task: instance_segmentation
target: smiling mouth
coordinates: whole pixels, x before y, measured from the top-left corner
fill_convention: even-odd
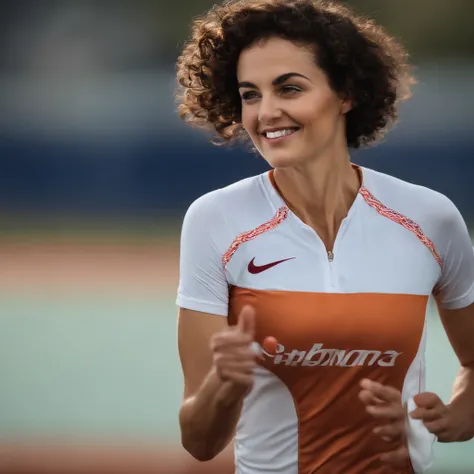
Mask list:
[[[274,131],[264,132],[262,135],[266,140],[267,141],[272,143],[281,141],[295,134],[299,129],[299,127],[292,127],[294,128],[283,129]]]

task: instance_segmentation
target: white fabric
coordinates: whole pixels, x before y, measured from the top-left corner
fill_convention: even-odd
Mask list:
[[[235,238],[242,233],[252,229],[272,218],[277,209],[284,203],[272,187],[266,174],[240,181],[228,187],[214,191],[196,200],[189,208],[184,219],[181,238],[180,276],[177,305],[198,311],[227,316],[228,306],[228,285],[239,281],[239,275],[232,272],[224,272],[221,259]],[[441,306],[448,309],[457,309],[469,306],[474,302],[474,251],[467,227],[458,210],[448,198],[435,191],[408,183],[363,167],[364,185],[385,205],[416,222],[435,245],[443,261],[442,272],[429,255],[430,267],[427,271],[439,272],[424,292],[433,293]],[[354,244],[342,250],[348,266],[369,266],[377,263],[378,253],[364,254],[357,251],[359,242],[377,248],[383,245],[390,248],[394,255],[394,263],[401,252],[427,252],[410,232],[386,218],[374,218],[375,211],[362,202],[365,211],[352,225]],[[363,291],[364,280],[354,278],[340,291],[354,292]],[[299,243],[303,249],[313,237],[310,229],[305,229],[307,234]],[[395,274],[401,286],[406,285],[410,290],[408,274],[403,281]],[[253,243],[266,241],[267,234],[263,234]],[[408,243],[404,247],[400,246],[400,238]],[[297,219],[291,214],[289,220]],[[394,289],[403,292],[406,288]],[[411,241],[416,245],[407,245]],[[386,291],[381,288],[374,291]],[[337,286],[331,291],[338,291]]]
[[[250,293],[277,291],[279,295],[304,293],[318,295],[401,295],[427,297],[434,294],[440,306],[449,309],[462,308],[474,303],[474,253],[465,223],[453,203],[446,197],[434,191],[362,167],[364,186],[376,200],[399,217],[391,218],[381,213],[360,194],[342,224],[334,246],[334,260],[329,262],[325,247],[315,232],[291,213],[275,227],[241,243],[236,238],[273,220],[278,210],[285,207],[285,203],[273,187],[267,173],[238,182],[205,195],[192,204],[185,216],[181,237],[180,280],[177,299],[178,307],[224,316],[229,314],[230,288],[249,289]],[[260,367],[255,374],[255,387],[246,400],[236,435],[236,468],[238,474],[261,474],[265,473],[298,474],[298,414],[287,387],[271,372]],[[426,331],[422,325],[415,352],[404,377],[402,397],[409,404],[413,403],[412,397],[424,389]],[[417,473],[424,472],[431,462],[432,439],[413,419],[409,424],[409,447],[412,464]],[[341,337],[341,344],[333,347],[322,335],[314,335],[314,345],[341,353],[352,350],[365,355],[363,361],[370,361],[373,353],[372,343],[381,337],[375,333],[363,339],[368,341],[362,346],[352,345],[348,336]],[[288,258],[293,259],[257,275],[248,271],[249,261],[259,265]],[[398,221],[400,217],[408,219],[417,229],[407,228]],[[222,259],[236,241],[231,257],[224,267]],[[299,353],[300,347],[289,347],[284,355]],[[441,266],[427,244],[431,243],[441,259]],[[336,368],[346,371],[358,369],[347,364]],[[383,350],[397,354],[397,348],[388,345]],[[426,242],[421,240],[417,232],[421,232]],[[340,372],[344,377],[351,372]]]
[[[408,415],[407,420],[407,435],[409,452],[415,472],[417,474],[423,473],[431,467],[433,463],[433,448],[436,441],[436,436],[430,433],[421,420],[415,420]],[[416,404],[413,397],[410,397],[407,401],[407,410],[408,414],[417,408]]]

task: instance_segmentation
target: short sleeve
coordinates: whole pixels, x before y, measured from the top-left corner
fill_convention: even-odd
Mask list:
[[[200,198],[191,205],[185,216],[182,227],[180,251],[180,269],[178,293],[176,302],[179,307],[212,314],[227,316],[229,294],[228,285],[221,259],[221,254],[218,244],[220,234],[219,229],[226,222],[220,218],[216,204],[216,197],[211,193]]]
[[[442,264],[441,276],[435,288],[434,295],[441,307],[447,309],[460,309],[468,306],[474,302],[474,250],[471,238],[465,222],[456,206],[446,198],[446,201],[440,210],[441,219],[437,246],[441,252]]]

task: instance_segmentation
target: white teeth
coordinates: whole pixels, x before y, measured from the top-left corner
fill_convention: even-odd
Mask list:
[[[295,132],[297,130],[291,129],[286,129],[284,130],[280,130],[273,132],[266,132],[265,134],[267,138],[272,139],[281,138],[281,137],[289,135]]]

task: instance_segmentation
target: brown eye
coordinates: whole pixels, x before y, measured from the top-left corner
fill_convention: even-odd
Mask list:
[[[258,98],[258,93],[255,91],[250,91],[243,93],[242,96],[241,95],[243,101],[249,101],[253,99]]]
[[[302,89],[300,87],[292,85],[286,85],[281,88],[280,93],[284,95],[294,95],[294,94],[302,91]]]

